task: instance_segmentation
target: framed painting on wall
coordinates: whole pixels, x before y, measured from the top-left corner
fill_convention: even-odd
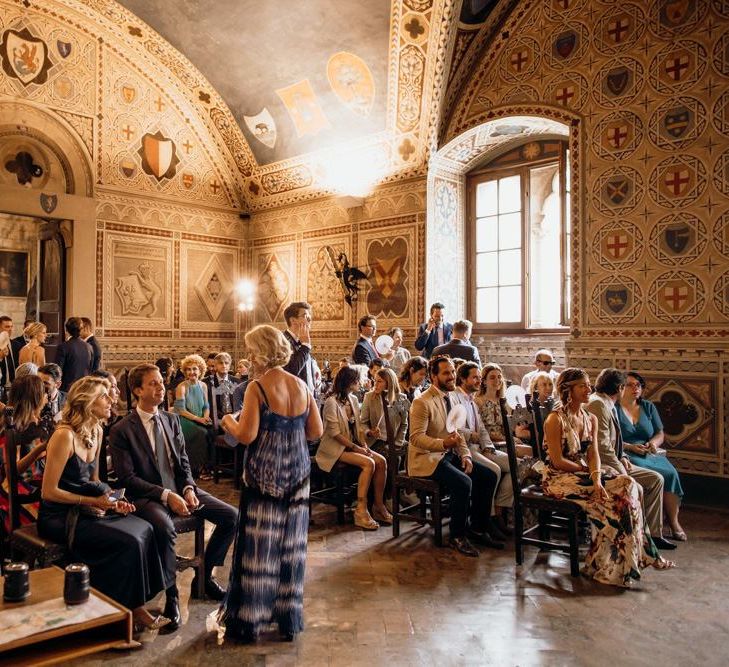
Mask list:
[[[26,251],[4,250],[0,249],[0,297],[12,297],[23,298],[27,297],[28,287],[29,253]]]

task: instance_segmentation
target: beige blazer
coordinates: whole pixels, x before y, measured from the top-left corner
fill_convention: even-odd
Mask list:
[[[335,435],[344,435],[347,439],[351,439],[349,425],[344,406],[334,396],[330,396],[324,403],[323,412],[324,429],[315,457],[316,462],[320,469],[327,472],[331,470],[345,449],[343,445],[335,439]],[[350,394],[348,399],[352,408],[357,433],[361,433],[360,406],[356,396]]]
[[[371,391],[365,394],[361,411],[361,420],[368,446],[374,444],[375,438],[367,435],[366,431],[379,427],[381,432],[380,440],[387,441],[386,428],[383,416],[382,398]],[[409,402],[404,394],[399,394],[394,404],[388,407],[389,418],[394,434],[395,445],[397,449],[402,448],[408,425],[408,416]]]
[[[586,410],[597,417],[597,440],[601,466],[607,466],[614,469],[619,474],[627,474],[621,460],[622,452],[616,451],[617,435],[617,425],[612,415],[612,401],[603,394],[595,393],[590,398]]]
[[[432,385],[422,395],[413,401],[410,411],[410,438],[408,448],[408,474],[412,476],[425,477],[432,475],[440,461],[447,451],[443,446],[443,440],[449,435],[446,426],[446,410],[442,392]],[[461,458],[471,458],[471,452],[462,439],[460,444],[453,450]]]

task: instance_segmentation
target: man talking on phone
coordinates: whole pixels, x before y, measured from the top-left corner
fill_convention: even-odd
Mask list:
[[[292,353],[289,362],[282,368],[304,381],[313,395],[315,387],[314,376],[315,376],[314,361],[311,355],[312,347],[310,333],[312,319],[311,306],[306,302],[292,302],[283,312],[287,327],[283,334],[290,344],[292,349]]]
[[[428,321],[420,325],[417,337],[414,344],[415,348],[422,353],[425,358],[430,359],[435,348],[448,342],[452,339],[453,324],[445,322],[445,304],[438,302],[434,302],[430,308],[430,317]]]
[[[226,592],[212,575],[213,567],[222,565],[228,549],[233,540],[238,514],[236,509],[197,487],[193,479],[178,416],[158,409],[164,397],[165,386],[157,365],[142,364],[133,368],[128,374],[128,386],[137,401],[137,407],[114,426],[110,434],[110,450],[119,485],[125,487],[127,498],[136,505],[137,515],[152,524],[162,560],[166,590],[166,604],[162,615],[172,621],[164,628],[164,632],[177,631],[181,622],[178,590],[176,584],[176,561],[175,544],[177,536],[173,520],[173,516],[188,516],[193,512],[216,525],[205,552],[204,588],[206,596],[214,600],[222,600]],[[193,579],[192,589],[194,597],[197,581]]]

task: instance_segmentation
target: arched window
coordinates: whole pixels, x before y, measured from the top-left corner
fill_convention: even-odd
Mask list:
[[[503,154],[470,173],[467,178],[468,289],[468,311],[476,329],[533,330],[560,330],[569,325],[569,297],[571,284],[569,210],[570,181],[567,142],[555,139],[528,142]]]

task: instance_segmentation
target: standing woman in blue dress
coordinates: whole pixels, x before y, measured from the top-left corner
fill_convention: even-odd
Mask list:
[[[313,397],[302,380],[283,370],[293,351],[282,332],[268,325],[259,325],[246,334],[245,342],[255,378],[248,384],[239,421],[231,415],[223,416],[222,427],[247,447],[240,503],[240,510],[228,591],[218,614],[218,631],[243,642],[251,642],[272,623],[276,623],[283,638],[290,641],[303,629],[303,594],[309,515],[309,485],[310,461],[307,440],[317,440],[323,433],[321,417]]]
[[[664,441],[663,425],[657,410],[653,403],[641,397],[646,385],[644,378],[636,372],[626,372],[627,379],[617,412],[625,449],[632,464],[660,473],[664,479],[664,491],[663,500],[665,513],[669,521],[673,539],[681,541],[687,541],[686,534],[679,522],[678,517],[683,491],[677,470],[666,456],[656,452]]]
[[[194,476],[207,477],[206,468],[210,458],[210,447],[212,440],[211,420],[207,386],[199,379],[206,368],[204,359],[198,355],[189,355],[182,360],[180,366],[185,378],[177,387],[175,393],[174,412],[180,416],[181,427],[189,460]]]

